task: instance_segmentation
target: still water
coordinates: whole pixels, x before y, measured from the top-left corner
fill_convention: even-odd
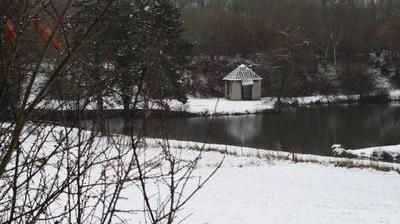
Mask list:
[[[243,146],[267,149],[290,151],[320,155],[331,155],[331,144],[341,144],[346,148],[357,148],[400,143],[400,105],[359,105],[357,106],[340,106],[316,108],[301,108],[280,113],[270,113],[241,116],[223,116],[212,118],[201,117],[187,118],[171,118],[164,122],[156,119],[151,123],[150,137],[161,137],[162,126],[167,127],[169,139],[185,140]],[[110,131],[118,133],[124,133],[124,119],[111,119],[106,121]]]

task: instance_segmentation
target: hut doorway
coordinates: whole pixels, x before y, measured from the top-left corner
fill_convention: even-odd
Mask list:
[[[253,85],[245,85],[247,86],[242,86],[242,99],[245,100],[252,100],[252,95]]]

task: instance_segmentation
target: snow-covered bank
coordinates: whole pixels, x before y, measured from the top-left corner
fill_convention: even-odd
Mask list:
[[[392,90],[394,91],[390,91],[389,94],[390,99],[394,101],[399,101],[400,99],[400,90]]]
[[[360,158],[364,158],[376,160],[378,160],[400,162],[400,145],[393,145],[389,146],[381,146],[365,148],[361,149],[349,150],[341,151],[345,154],[356,157]]]
[[[282,151],[277,151],[244,147],[216,144],[202,143],[187,141],[170,140],[168,144],[172,147],[192,150],[196,151],[201,149],[207,152],[215,152],[227,155],[242,157],[259,158],[269,160],[284,160],[293,162],[316,163],[326,165],[333,165],[338,167],[357,168],[369,168],[379,170],[400,172],[400,164],[387,162],[373,161],[366,157],[358,159],[334,157],[322,156],[315,155],[294,153]],[[159,140],[155,139],[147,139],[147,143],[155,147]]]
[[[207,115],[216,114],[248,114],[260,112],[267,110],[273,110],[275,101],[273,98],[263,98],[262,100],[252,101],[232,101],[222,98],[199,99],[197,98],[189,98],[186,104],[182,104],[181,102],[174,100],[169,103],[171,110],[176,111],[187,112],[197,114]]]
[[[266,97],[260,100],[252,101],[232,101],[222,98],[211,98],[207,99],[195,98],[189,98],[185,104],[175,100],[171,101],[168,103],[172,111],[186,112],[203,115],[224,115],[247,114],[259,113],[265,111],[273,110],[275,106],[276,98]],[[290,104],[294,103],[300,106],[315,105],[334,103],[348,102],[349,97],[343,95],[333,96],[328,96],[319,95],[315,96],[299,97],[282,100]],[[390,91],[389,96],[390,100],[395,101],[400,100],[400,90]],[[355,95],[350,97],[351,100],[356,101],[360,99],[360,95]]]

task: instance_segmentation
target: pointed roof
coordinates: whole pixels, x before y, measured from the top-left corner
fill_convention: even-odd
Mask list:
[[[252,70],[250,68],[243,64],[242,64],[239,66],[234,70],[226,76],[222,79],[224,80],[229,81],[248,81],[261,80],[263,79],[259,76]]]

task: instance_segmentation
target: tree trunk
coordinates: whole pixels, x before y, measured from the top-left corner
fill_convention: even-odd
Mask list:
[[[326,46],[324,52],[324,67],[326,73],[328,70],[328,60],[329,48],[330,47]]]
[[[102,136],[106,136],[108,132],[107,123],[104,114],[104,102],[103,98],[102,93],[100,90],[96,95],[97,111],[97,122],[99,126],[100,131]]]
[[[337,52],[336,54],[336,47],[337,49],[336,45],[333,49],[333,61],[335,69],[337,66],[337,54],[336,56]]]
[[[124,109],[124,117],[123,132],[127,134],[130,134],[131,126],[131,121],[129,118],[131,107],[131,102],[132,100],[130,96],[126,94],[121,94],[121,98]]]

